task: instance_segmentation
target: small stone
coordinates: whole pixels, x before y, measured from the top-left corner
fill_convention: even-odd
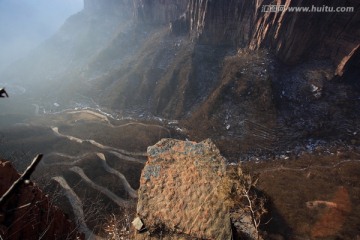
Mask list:
[[[132,222],[133,225],[136,230],[141,231],[143,229],[144,225],[142,221],[139,217],[136,217]]]
[[[241,227],[241,223],[240,222],[236,222],[235,221],[234,226],[238,228],[239,227]]]
[[[317,92],[319,89],[319,87],[315,86],[317,85],[311,84],[311,91],[313,92]]]

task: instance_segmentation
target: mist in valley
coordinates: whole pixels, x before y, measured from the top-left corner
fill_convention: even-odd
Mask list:
[[[5,0],[0,1],[0,28],[1,38],[0,42],[1,46],[0,61],[0,70],[2,70],[15,61],[25,57],[28,53],[54,34],[63,24],[68,17],[82,10],[83,4],[81,0],[76,1],[40,1],[42,0],[35,1],[13,0],[14,1]]]
[[[118,98],[121,94],[109,93],[114,87],[106,83],[108,77],[120,68],[124,68],[139,57],[133,55],[147,37],[146,28],[136,29],[134,34],[131,24],[131,13],[125,11],[121,12],[105,5],[104,9],[99,9],[90,2],[83,7],[82,1],[40,1],[36,2],[6,1],[0,5],[2,11],[1,34],[8,37],[2,39],[0,83],[7,91],[9,98],[2,98],[0,104],[0,158],[10,161],[19,172],[23,172],[36,154],[41,153],[45,155],[31,179],[53,197],[55,201],[71,219],[80,223],[80,228],[88,238],[105,235],[104,228],[113,214],[122,215],[126,212],[133,217],[141,171],[146,161],[146,149],[163,138],[177,137],[184,138],[176,121],[160,118],[137,106],[135,102],[129,101],[127,109],[112,108],[109,98]],[[116,72],[117,78],[128,74]]]
[[[38,49],[56,33],[70,16],[79,12],[83,9],[83,3],[81,0],[75,1],[30,1],[14,0],[12,1],[4,0],[0,2],[0,32],[1,36],[0,43],[0,83],[1,87],[5,87],[11,98],[1,102],[1,126],[7,125],[9,122],[13,123],[17,121],[21,122],[25,116],[34,114],[34,107],[31,99],[33,94],[27,86],[33,86],[37,88],[41,82],[34,82],[30,77],[26,77],[27,73],[23,74],[24,68],[18,67],[23,60],[30,57]],[[15,69],[9,74],[4,74],[7,70],[12,68],[13,65]],[[46,64],[42,64],[43,69],[47,68]],[[12,114],[14,118],[7,115]],[[52,55],[49,51],[48,55]],[[20,117],[17,120],[16,116]]]
[[[308,202],[325,197],[331,199],[333,192],[341,192],[355,207],[359,190],[352,187],[358,180],[358,164],[360,133],[359,50],[358,14],[332,15],[333,22],[327,15],[311,15],[312,22],[317,22],[304,34],[302,26],[308,23],[305,17],[281,18],[256,11],[252,1],[204,1],[205,7],[193,1],[97,0],[0,0],[0,88],[5,87],[10,98],[0,98],[0,159],[11,161],[19,173],[23,171],[38,152],[45,155],[31,178],[46,192],[57,197],[55,201],[69,217],[77,222],[87,238],[109,237],[106,227],[113,216],[135,217],[141,174],[147,163],[147,149],[165,137],[199,142],[210,137],[226,160],[229,169],[241,166],[252,175],[259,176],[259,189],[268,195],[274,220],[263,229],[267,236],[311,236],[311,222],[315,222],[314,208],[306,208]],[[347,217],[355,219],[353,223],[335,231],[341,237],[349,239],[357,234],[354,226],[360,221],[348,208],[340,214],[342,222]],[[335,33],[318,36],[319,29],[333,29]],[[284,181],[293,189],[301,189],[290,194]],[[297,207],[289,208],[289,201]]]

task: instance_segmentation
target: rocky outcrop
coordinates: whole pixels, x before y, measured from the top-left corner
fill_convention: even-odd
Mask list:
[[[349,56],[359,44],[360,32],[356,24],[360,19],[360,15],[358,11],[360,4],[356,1],[338,1],[330,4],[326,1],[317,1],[315,5],[313,1],[279,0],[275,4],[290,7],[309,7],[309,9],[316,7],[320,9],[324,6],[332,7],[334,10],[339,7],[353,7],[354,10],[349,12],[290,12],[288,11],[275,13],[264,13],[258,16],[255,23],[253,35],[250,44],[250,49],[257,49],[263,46],[268,46],[272,48],[283,62],[291,64],[298,63],[308,59],[331,59],[337,66]],[[336,72],[341,74],[341,69]]]
[[[75,224],[69,220],[59,208],[52,204],[52,200],[47,197],[34,183],[30,182],[30,183],[21,187],[16,194],[10,197],[8,201],[0,208],[0,236],[4,239],[48,239],[84,239],[84,235],[77,232]],[[20,176],[10,163],[5,161],[0,161],[0,195],[7,191],[14,181],[18,179]]]
[[[153,24],[157,25],[162,24],[169,24],[169,22],[177,19],[184,14],[187,8],[187,1],[179,0],[111,0],[107,0],[104,4],[104,1],[98,0],[84,0],[84,11],[92,13],[102,13],[109,14],[109,12],[114,13],[128,17],[129,20],[132,19],[139,24]]]
[[[189,2],[187,13],[190,20],[192,36],[199,39],[199,43],[232,45],[238,47],[247,47],[254,50],[264,47],[271,48],[282,61],[288,64],[298,63],[308,59],[331,59],[337,67],[336,73],[340,75],[343,73],[343,66],[349,61],[359,45],[360,31],[356,23],[360,20],[359,5],[358,1],[339,1],[330,4],[326,1],[315,2],[307,0],[281,0],[273,1],[263,0],[255,1],[249,0],[243,1],[229,0],[225,1],[193,0]],[[332,7],[334,12],[292,12],[288,11],[268,12],[263,12],[264,7],[269,4],[290,7],[307,7],[311,10],[312,6],[320,8],[324,6]],[[336,7],[353,7],[354,11],[346,12],[335,12]]]
[[[253,24],[253,17],[255,6],[256,8],[255,1],[238,1],[234,0],[220,1],[202,0],[200,1],[196,0],[190,0],[187,11],[187,16],[189,19],[191,33],[192,37],[198,39],[199,42],[203,44],[224,45],[237,45],[244,46],[249,42]]]
[[[136,21],[142,24],[168,24],[172,21],[177,19],[184,14],[187,6],[187,1],[179,0],[134,0],[134,14]]]
[[[199,143],[169,139],[163,139],[155,145],[148,148],[149,159],[142,173],[140,181],[139,197],[137,209],[138,216],[142,219],[147,229],[151,232],[155,232],[159,230],[174,232],[178,234],[185,234],[190,237],[202,239],[231,239],[231,231],[229,210],[224,203],[225,197],[221,190],[221,186],[222,179],[225,175],[225,160],[219,153],[219,151],[211,141],[207,140]],[[140,234],[138,239],[142,239]]]

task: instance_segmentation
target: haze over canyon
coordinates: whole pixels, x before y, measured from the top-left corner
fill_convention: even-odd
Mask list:
[[[152,203],[147,197],[150,191],[162,189],[165,198],[172,196],[163,181],[169,181],[170,176],[178,176],[186,186],[188,179],[197,179],[197,175],[185,175],[172,170],[176,163],[163,163],[169,156],[177,162],[187,158],[185,149],[198,158],[211,159],[212,151],[222,155],[216,155],[216,175],[207,169],[199,178],[199,189],[208,189],[206,178],[212,184],[225,186],[223,175],[239,166],[246,172],[258,177],[258,191],[269,200],[269,224],[259,227],[263,239],[356,239],[359,235],[360,213],[358,179],[360,148],[360,3],[356,0],[323,1],[297,0],[223,0],[84,0],[83,10],[69,17],[57,32],[29,53],[0,71],[0,87],[5,87],[10,97],[0,100],[0,158],[11,161],[18,171],[23,171],[33,155],[44,152],[44,159],[34,174],[34,178],[45,191],[58,196],[64,212],[72,219],[77,219],[81,230],[86,238],[107,237],[105,227],[111,215],[122,216],[130,211],[134,218],[136,201]],[[137,216],[156,222],[154,215],[170,220],[147,229],[154,229],[151,236],[158,240],[162,225],[170,239],[213,238],[216,230],[208,230],[204,236],[182,222],[173,227],[173,213],[162,212],[151,215],[142,204]],[[304,11],[264,11],[264,6],[309,7],[315,6],[350,7],[348,12]],[[235,210],[230,215],[222,214],[230,219],[232,224],[221,236],[234,232],[244,233]],[[336,219],[329,231],[324,227],[325,217]],[[215,191],[213,198],[223,202],[222,189]],[[181,206],[169,204],[176,213],[182,213]],[[168,171],[162,175],[157,172],[158,166]],[[230,175],[233,181],[247,175]],[[11,232],[10,226],[0,222],[6,231]],[[180,143],[162,138],[185,140]],[[227,170],[219,170],[224,165]]]

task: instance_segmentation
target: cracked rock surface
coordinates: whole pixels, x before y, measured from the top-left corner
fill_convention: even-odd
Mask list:
[[[220,190],[221,180],[225,177],[226,167],[226,160],[221,156],[219,151],[214,144],[210,140],[206,140],[199,143],[169,139],[163,139],[155,145],[148,148],[148,154],[149,158],[143,171],[141,176],[137,211],[138,215],[143,221],[150,233],[158,232],[170,232],[173,234],[179,234],[179,239],[195,238],[204,239],[231,239],[231,226],[230,217],[228,209],[224,204],[225,196]],[[143,234],[138,234],[137,239],[143,239]]]

